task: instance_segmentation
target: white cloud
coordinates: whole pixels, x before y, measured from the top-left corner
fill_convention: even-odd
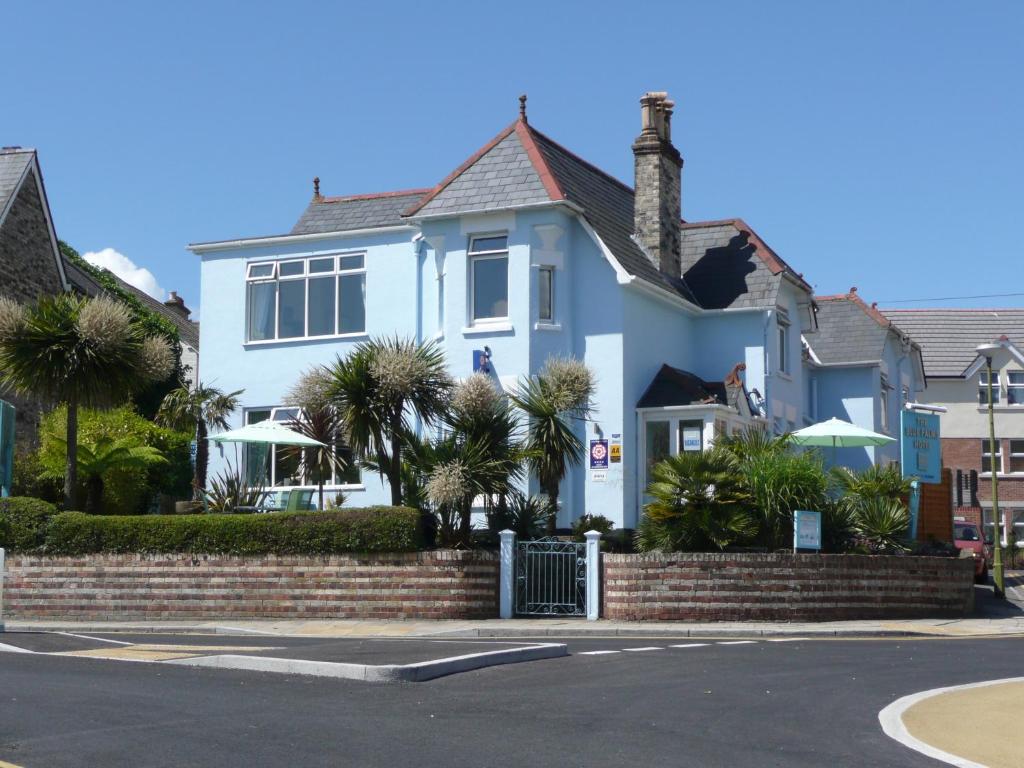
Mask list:
[[[83,258],[93,265],[109,270],[127,283],[161,301],[166,298],[166,292],[159,284],[155,276],[148,269],[138,266],[129,258],[112,248],[107,247],[98,252],[88,252],[83,254]]]

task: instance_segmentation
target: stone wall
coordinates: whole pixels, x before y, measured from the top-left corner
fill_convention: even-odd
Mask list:
[[[498,615],[498,556],[484,552],[435,551],[415,553],[323,556],[247,556],[169,554],[155,555],[106,554],[72,557],[8,555],[4,600],[7,618],[113,620],[271,618],[436,619],[492,618]]]
[[[964,616],[974,611],[973,561],[951,558],[837,555],[747,554],[666,554],[622,555],[603,555],[603,617],[615,620],[669,620],[722,621],[745,620],[802,621]]]
[[[0,295],[21,302],[34,302],[40,295],[60,293],[63,289],[53,250],[42,201],[39,195],[34,172],[30,170],[0,228]],[[41,407],[37,401],[15,395],[10,392],[0,391],[0,397],[16,407],[16,442],[20,445],[35,445]]]

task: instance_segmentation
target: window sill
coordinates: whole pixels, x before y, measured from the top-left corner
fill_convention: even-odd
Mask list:
[[[792,375],[787,372],[778,370],[775,375],[779,378],[788,382],[792,382],[793,380]]]
[[[561,331],[563,326],[559,323],[549,322],[538,322],[534,324],[534,330],[541,331]]]
[[[1024,412],[1024,404],[1001,404],[997,403],[993,405],[993,412]],[[978,413],[988,413],[988,405],[980,405],[976,407]]]
[[[243,342],[243,347],[252,347],[301,344],[310,342],[333,341],[359,341],[369,339],[369,335],[366,331],[355,333],[325,336],[303,337],[250,341]]]
[[[476,335],[483,335],[497,333],[505,333],[514,332],[514,326],[508,321],[497,322],[479,323],[475,325],[461,328],[463,336]]]

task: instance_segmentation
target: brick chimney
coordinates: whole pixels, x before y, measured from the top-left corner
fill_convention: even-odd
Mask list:
[[[174,291],[170,291],[168,300],[164,301],[164,305],[180,314],[185,320],[189,319],[191,312],[187,307],[181,297]]]
[[[641,99],[642,130],[632,147],[635,158],[635,182],[634,227],[636,235],[657,268],[673,277],[681,277],[680,239],[681,207],[681,173],[683,159],[671,141],[671,117],[674,105],[666,92],[648,92]]]

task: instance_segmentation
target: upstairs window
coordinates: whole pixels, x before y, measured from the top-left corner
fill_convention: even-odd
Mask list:
[[[1002,466],[1001,441],[997,439],[995,443],[996,452],[993,458],[991,451],[991,443],[989,439],[984,439],[981,441],[982,455],[982,473],[991,473],[993,464],[996,468],[997,473],[1001,473],[1003,468]]]
[[[471,317],[473,322],[484,322],[508,319],[508,248],[506,235],[471,237],[469,252],[470,270]]]
[[[249,264],[247,271],[247,342],[307,338],[320,338],[365,332],[365,254],[352,254]]]
[[[986,367],[980,370],[979,379],[979,405],[987,406],[989,401],[988,388],[988,372]],[[993,370],[992,375],[992,400],[993,404],[999,404],[999,398],[1000,394],[999,389],[999,376],[998,371]]]
[[[1024,371],[1007,371],[1007,404],[1012,405],[1024,405]]]
[[[538,294],[539,302],[538,321],[550,323],[554,321],[554,268],[550,266],[542,266],[539,270],[539,277]]]
[[[778,324],[778,356],[779,354],[778,368],[779,372],[786,374],[790,374],[790,360],[788,336],[789,336],[789,325],[788,320],[785,321],[780,318]]]
[[[883,381],[882,387],[880,393],[881,423],[881,427],[883,431],[888,432],[890,427],[889,418],[889,390],[887,384]]]

